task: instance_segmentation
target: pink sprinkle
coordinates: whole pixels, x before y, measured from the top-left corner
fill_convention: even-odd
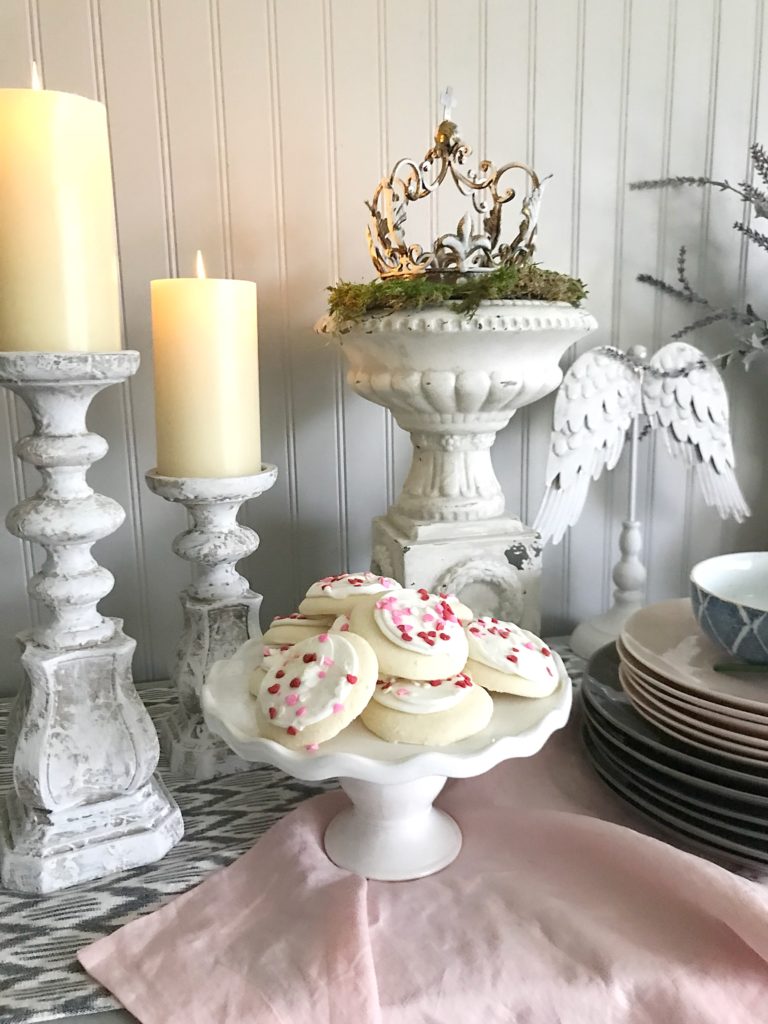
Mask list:
[[[344,624],[340,627],[340,632],[344,632],[349,631],[350,627],[348,623]]]
[[[401,687],[395,691],[395,695],[401,697],[409,695],[409,690]]]
[[[435,621],[435,616],[427,612],[422,616],[422,620],[426,623]]]
[[[331,667],[334,663],[334,659],[328,656],[324,656],[321,660],[321,664],[326,667]]]
[[[323,679],[328,675],[325,671],[320,671],[318,674],[318,678]]]
[[[293,706],[298,703],[299,698],[298,694],[293,693],[288,695],[285,699],[285,704],[289,706]]]
[[[321,642],[327,642],[329,638],[327,633],[323,633],[318,636],[318,640]]]
[[[344,710],[344,705],[340,703],[335,703],[333,706],[333,713],[339,713]]]
[[[296,717],[300,717],[304,715],[306,712],[306,707],[302,706],[298,708],[297,708],[295,713]]]
[[[524,645],[525,648],[530,650],[534,650],[535,649],[535,645],[531,642],[525,642]]]
[[[314,743],[306,745],[305,749],[309,752],[316,752],[319,748],[319,743]]]

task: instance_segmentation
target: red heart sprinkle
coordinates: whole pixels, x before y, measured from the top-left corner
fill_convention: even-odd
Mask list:
[[[268,687],[268,692],[271,694],[275,694],[279,692],[280,688],[279,684],[276,683]]]
[[[346,674],[346,679],[350,684],[354,684],[358,681],[358,677],[354,675],[350,674]]]
[[[316,660],[316,655],[313,653],[308,653],[303,655],[303,659],[304,663],[308,664]]]
[[[440,639],[444,641],[446,641],[450,639],[449,635],[445,633],[441,633],[440,635]]]
[[[551,656],[551,651],[545,647],[544,646],[541,650],[542,655],[547,656]]]
[[[275,707],[269,707],[268,711],[269,717],[270,719],[274,719],[277,715],[277,711]]]
[[[295,689],[301,686],[301,682],[300,678],[296,677],[290,681],[290,687]]]
[[[292,736],[297,734],[298,730],[293,726],[289,726],[287,729],[287,733]]]
[[[506,656],[509,661],[513,663],[517,663],[518,659],[516,655],[512,654]]]

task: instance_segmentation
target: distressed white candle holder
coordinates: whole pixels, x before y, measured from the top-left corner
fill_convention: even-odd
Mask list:
[[[171,678],[178,695],[178,704],[159,731],[173,771],[194,779],[202,780],[243,770],[250,767],[217,736],[211,733],[203,720],[199,696],[210,666],[217,660],[229,658],[248,639],[260,637],[259,611],[263,596],[251,590],[248,581],[236,571],[235,563],[255,551],[260,540],[254,531],[236,521],[241,504],[271,488],[277,477],[277,468],[266,464],[258,474],[226,478],[177,478],[160,475],[154,469],[145,476],[149,488],[164,499],[184,505],[189,514],[189,528],[173,540],[173,551],[192,565],[193,581],[180,595],[185,621]]]
[[[178,807],[154,773],[159,755],[158,737],[132,683],[131,662],[136,643],[122,632],[122,620],[101,615],[97,604],[113,588],[113,576],[92,558],[91,545],[115,532],[125,515],[116,501],[95,493],[85,480],[89,466],[108,452],[107,441],[86,429],[86,413],[95,394],[134,375],[140,362],[138,351],[107,353],[0,352],[0,384],[21,396],[31,413],[35,430],[15,444],[19,458],[37,468],[43,480],[39,491],[10,511],[6,521],[11,534],[43,546],[47,557],[28,583],[29,594],[43,606],[42,622],[20,637],[25,680],[13,717],[13,788],[2,810],[0,825],[0,873],[5,887],[28,892],[46,892],[148,863],[161,857],[182,837],[183,825]]]

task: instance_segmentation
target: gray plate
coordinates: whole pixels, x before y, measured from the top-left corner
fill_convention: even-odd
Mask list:
[[[711,829],[702,826],[679,809],[672,811],[661,807],[640,790],[618,777],[586,735],[585,746],[594,767],[605,783],[615,792],[655,824],[660,824],[669,832],[682,839],[687,847],[704,852],[718,859],[725,858],[739,866],[751,868],[758,867],[764,871],[768,863],[768,854],[742,841],[740,837],[732,839],[719,832],[715,834]]]
[[[671,783],[668,779],[644,766],[637,767],[637,763],[631,756],[613,746],[587,719],[584,727],[591,742],[607,762],[608,767],[613,767],[625,777],[625,781],[647,795],[649,799],[671,809],[679,808],[706,825],[729,830],[750,840],[765,844],[768,853],[768,800],[762,815],[758,806],[745,804],[739,798],[733,799],[720,797],[698,790],[695,785],[685,782]]]

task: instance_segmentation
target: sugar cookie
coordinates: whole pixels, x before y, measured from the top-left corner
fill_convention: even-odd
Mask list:
[[[336,735],[360,714],[372,696],[377,679],[377,665],[375,655],[366,641],[350,632],[326,632],[293,645],[285,662],[268,669],[261,682],[257,698],[257,718],[261,735],[292,749],[311,749]]]
[[[332,626],[333,616],[309,616],[296,612],[286,616],[278,616],[273,618],[269,627],[263,636],[264,645],[271,646],[285,644],[292,644],[327,631]]]
[[[336,615],[350,612],[361,596],[375,594],[394,589],[400,589],[400,584],[395,580],[369,572],[359,572],[326,577],[316,582],[309,588],[305,597],[299,605],[299,611],[306,615]]]
[[[490,690],[534,698],[549,696],[557,687],[559,680],[558,666],[548,646],[538,637],[514,624],[489,617],[479,617],[468,625],[466,630],[469,644],[469,658],[467,662],[467,670],[478,684]]]
[[[486,727],[493,714],[493,700],[485,690],[474,684],[465,672],[448,679],[427,681],[414,681],[388,676],[379,679],[372,700],[362,713],[361,720],[371,732],[388,741],[433,746],[444,746],[475,734]]]
[[[467,639],[451,598],[430,594],[425,590],[400,589],[383,595],[358,599],[349,618],[352,632],[365,638],[373,648],[379,663],[379,675],[392,675],[411,680],[443,679],[456,675],[464,669],[468,650]]]

